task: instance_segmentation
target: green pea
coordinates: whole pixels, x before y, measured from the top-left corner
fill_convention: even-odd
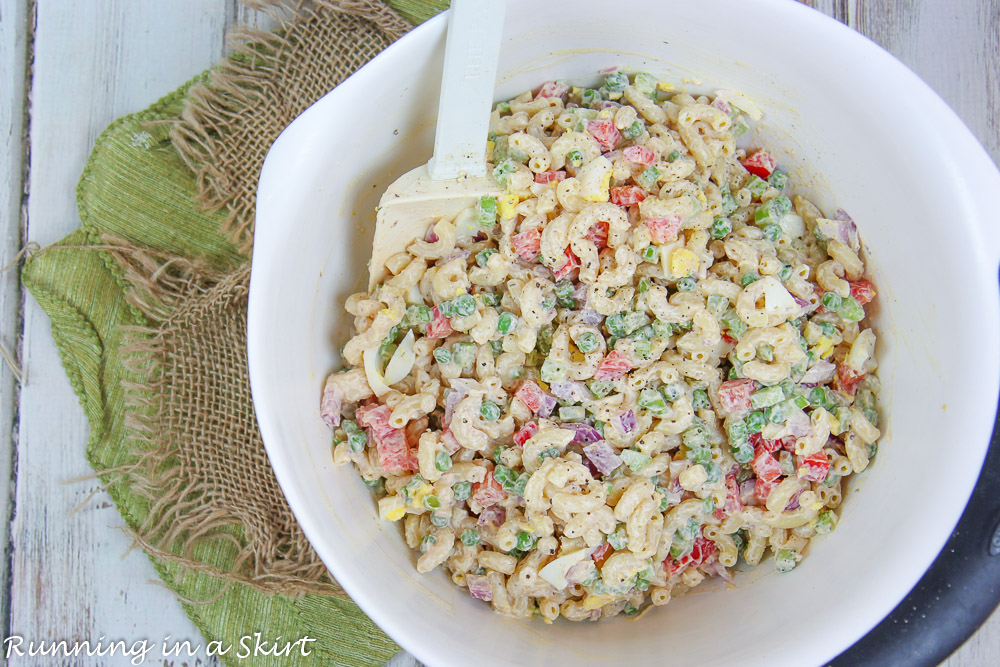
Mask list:
[[[476,262],[479,267],[486,267],[488,262],[489,258],[498,253],[496,250],[491,248],[488,248],[483,250],[476,254]]]
[[[496,421],[500,418],[501,410],[497,404],[491,401],[486,400],[481,403],[480,413],[483,418],[488,421]]]
[[[517,549],[521,551],[528,551],[534,548],[537,542],[537,538],[529,532],[522,531],[517,534]]]
[[[842,297],[831,291],[824,293],[821,299],[821,302],[824,307],[833,312],[838,311],[842,304]]]
[[[745,421],[747,425],[747,429],[749,433],[759,433],[763,428],[766,422],[763,412],[758,410],[759,411],[754,411],[747,415]]]
[[[453,463],[451,457],[447,452],[441,451],[436,454],[435,459],[435,466],[438,471],[445,472],[451,468]]]
[[[466,500],[470,497],[472,485],[467,481],[459,481],[452,486],[453,496],[456,501],[462,501]]]
[[[481,538],[478,532],[474,529],[469,528],[464,530],[461,534],[460,539],[463,545],[470,547],[478,545],[480,542]]]
[[[728,235],[732,230],[732,223],[727,217],[716,217],[712,224],[711,229],[712,238],[721,239]]]
[[[517,316],[512,313],[503,310],[498,317],[497,330],[502,335],[506,335],[512,332],[517,326],[519,320]]]

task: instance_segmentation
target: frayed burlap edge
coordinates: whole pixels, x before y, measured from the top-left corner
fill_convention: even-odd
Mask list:
[[[228,274],[217,274],[198,262],[162,256],[147,250],[135,248],[118,239],[109,239],[107,245],[131,287],[127,301],[147,318],[149,325],[128,328],[123,354],[127,368],[138,379],[124,386],[129,449],[139,455],[136,461],[115,470],[110,484],[124,483],[149,502],[149,513],[132,534],[135,545],[156,557],[234,583],[242,583],[262,592],[296,596],[307,594],[343,594],[299,528],[268,464],[249,403],[241,425],[220,429],[227,434],[244,432],[243,452],[258,458],[250,466],[250,481],[243,495],[220,493],[220,476],[205,473],[223,453],[198,451],[203,443],[177,437],[164,418],[171,407],[166,384],[176,380],[168,371],[178,361],[171,356],[199,331],[192,331],[188,319],[203,322],[206,327],[224,326],[212,309],[220,300],[232,302],[235,317],[245,317],[245,298],[248,291],[249,265]],[[233,549],[233,567],[223,570],[193,555],[203,546]],[[233,370],[232,382],[243,386],[249,396],[249,381],[245,364]],[[184,414],[182,419],[201,420],[210,415]],[[189,366],[192,355],[186,353],[180,362]],[[231,415],[211,415],[215,418],[232,419]],[[218,448],[210,439],[208,449]]]
[[[171,141],[182,158],[196,175],[198,184],[197,202],[208,211],[228,210],[221,232],[245,253],[252,247],[256,184],[260,166],[250,159],[241,174],[220,167],[217,157],[233,148],[233,132],[261,100],[273,95],[279,83],[274,80],[275,71],[285,51],[291,44],[290,36],[296,34],[296,24],[310,19],[320,20],[319,12],[328,10],[371,22],[385,37],[383,48],[413,27],[381,0],[317,0],[307,6],[302,0],[244,0],[245,5],[271,16],[280,26],[275,32],[265,32],[248,27],[237,28],[228,36],[228,46],[232,55],[211,72],[209,82],[192,85],[180,119],[171,130]],[[277,136],[258,137],[268,147]],[[336,76],[328,82],[330,89],[344,77]],[[287,110],[298,114],[305,109]]]

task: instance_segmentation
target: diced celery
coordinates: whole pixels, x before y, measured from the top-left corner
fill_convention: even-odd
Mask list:
[[[650,166],[639,174],[636,178],[638,185],[647,191],[652,189],[656,184],[661,176],[661,172],[654,166]]]
[[[779,572],[785,573],[790,571],[795,568],[797,561],[795,552],[790,549],[779,549],[775,556],[775,569]]]
[[[641,135],[645,130],[645,125],[642,121],[637,119],[629,126],[621,130],[622,136],[626,139],[633,139]]]
[[[648,73],[643,72],[635,75],[633,85],[638,91],[648,96],[655,97],[657,84],[657,80],[656,77]]]
[[[666,411],[666,403],[662,395],[657,390],[647,387],[640,391],[638,398],[638,403],[641,408],[648,410],[657,414],[662,413]]]
[[[566,381],[568,369],[565,363],[556,360],[546,359],[543,363],[540,370],[540,376],[543,381],[549,383],[562,382]]]
[[[694,278],[688,277],[677,279],[676,284],[678,291],[690,291],[694,290],[697,284]]]
[[[755,392],[751,396],[751,403],[754,408],[761,408],[771,406],[785,400],[784,393],[780,386],[773,386],[761,389]]]
[[[746,187],[754,197],[759,197],[766,191],[769,186],[767,182],[755,175],[751,175],[744,187]]]
[[[638,471],[647,465],[651,462],[651,457],[638,451],[630,449],[625,449],[619,454],[624,463],[633,471]]]
[[[512,173],[516,171],[516,165],[514,161],[509,159],[505,159],[497,164],[494,168],[493,172],[493,176],[497,183],[502,188],[506,188],[507,184],[508,176]]]
[[[575,342],[579,350],[584,353],[590,353],[597,350],[600,342],[597,334],[590,331],[583,331],[577,338]]]
[[[700,389],[695,389],[692,393],[692,405],[694,409],[699,409],[708,408],[710,404],[706,390]]]

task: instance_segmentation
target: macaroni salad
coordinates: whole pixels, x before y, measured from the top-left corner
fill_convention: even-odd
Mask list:
[[[388,263],[389,277],[373,290],[346,299],[357,333],[342,349],[347,368],[326,379],[320,413],[334,432],[334,461],[353,465],[375,493],[381,518],[400,522],[420,573],[443,566],[454,583],[506,615],[581,620],[636,614],[714,576],[729,580],[740,558],[752,566],[767,557],[781,573],[794,569],[812,538],[835,529],[845,479],[866,469],[879,441],[874,331],[862,324],[876,291],[866,278],[856,226],[842,210],[830,219],[805,198],[790,194],[791,181],[766,148],[743,150],[735,142],[761,114],[753,102],[732,90],[695,98],[650,75],[611,71],[596,90],[551,82],[495,107],[487,159],[502,193],[484,198],[452,220],[442,219]]]

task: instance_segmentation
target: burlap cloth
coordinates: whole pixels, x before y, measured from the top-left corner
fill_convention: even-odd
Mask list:
[[[446,0],[320,0],[307,4],[258,0],[252,4],[274,14],[282,23],[275,34],[241,28],[232,35],[230,58],[143,111],[117,120],[99,137],[76,192],[82,227],[59,243],[29,256],[22,271],[22,280],[49,316],[63,365],[92,425],[86,453],[135,538],[206,639],[236,645],[241,637],[259,631],[264,638],[316,638],[310,658],[294,658],[294,664],[372,665],[385,662],[399,649],[358,610],[333,581],[298,527],[270,468],[255,421],[246,366],[246,304],[257,175],[272,141],[297,115],[411,27],[446,7]],[[289,657],[257,656],[240,664],[289,664]]]

